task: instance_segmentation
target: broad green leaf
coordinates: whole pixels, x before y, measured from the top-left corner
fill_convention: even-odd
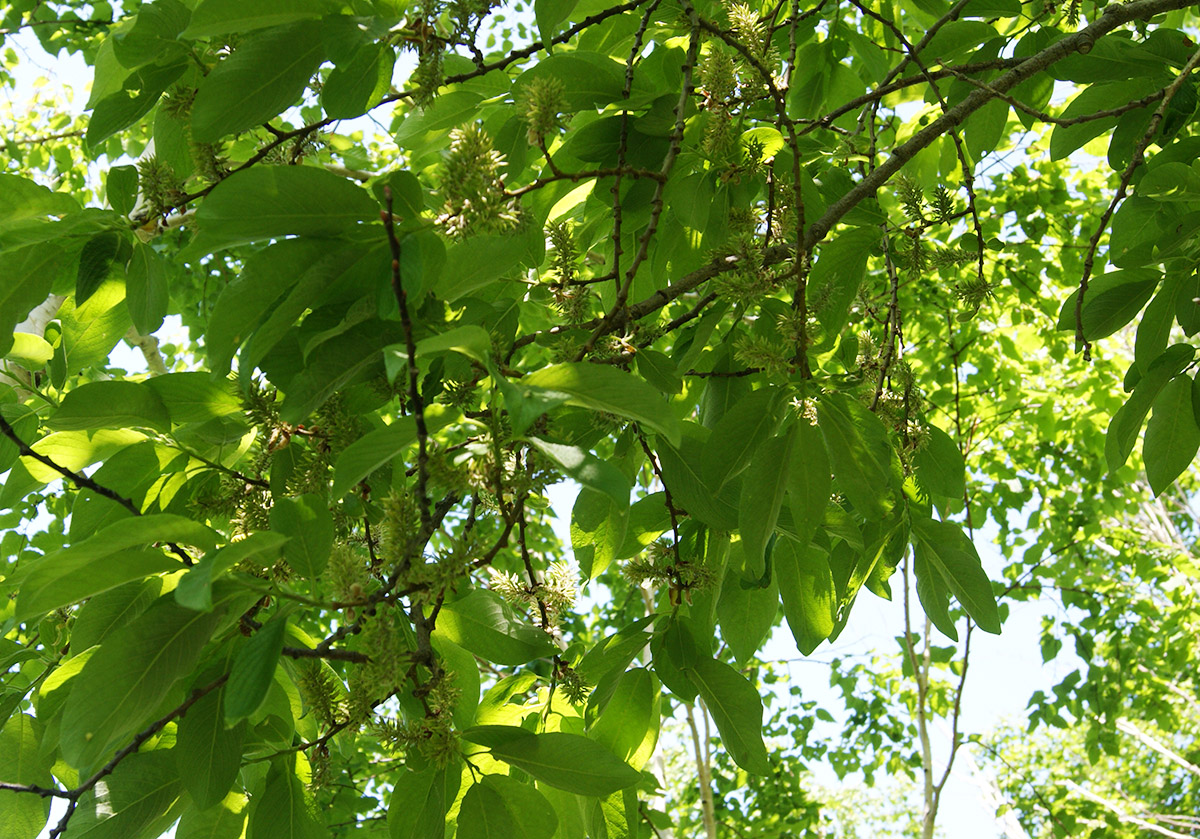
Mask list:
[[[542,793],[531,784],[518,782],[508,775],[486,775],[477,786],[498,796],[499,802],[492,798],[491,806],[498,804],[508,815],[515,829],[515,835],[521,839],[552,839],[558,826],[558,818],[551,804]],[[473,820],[466,816],[460,815],[461,830],[465,838],[471,829],[468,825]],[[496,835],[490,831],[473,834],[488,839],[492,839]]]
[[[737,476],[748,466],[752,457],[763,442],[769,438],[778,420],[774,409],[780,396],[778,389],[768,387],[751,392],[724,414],[714,427],[704,447],[703,458],[703,474],[706,484],[715,492],[720,490],[728,481]]]
[[[338,118],[350,118],[362,115],[379,102],[390,83],[395,57],[391,47],[372,42],[361,46],[348,61],[337,65],[324,83],[321,93],[321,103],[328,116]]]
[[[563,363],[540,369],[522,379],[520,384],[569,395],[566,403],[594,410],[607,412],[636,422],[663,435],[673,446],[680,443],[679,424],[664,397],[647,383],[630,374],[610,366],[581,363]]]
[[[207,253],[233,245],[288,235],[330,237],[349,232],[362,222],[378,216],[378,208],[368,192],[345,178],[324,170],[308,166],[256,166],[222,180],[197,210],[196,221]]]
[[[717,496],[702,476],[701,471],[703,452],[702,444],[692,436],[683,438],[681,449],[677,450],[668,445],[660,446],[657,452],[665,484],[670,491],[676,507],[714,528],[730,531],[737,529],[738,516],[737,501],[739,496],[729,492]],[[735,486],[740,495],[740,486],[731,483],[731,488]]]
[[[559,53],[545,58],[518,77],[514,84],[514,90],[519,92],[536,79],[547,77],[559,79],[564,85],[564,96],[568,113],[601,107],[620,98],[624,84],[624,69],[621,64],[605,56],[589,51],[579,51],[571,53]]]
[[[277,300],[296,286],[298,277],[320,260],[327,252],[328,244],[317,240],[290,239],[275,243],[248,257],[239,276],[224,288],[217,300],[205,334],[205,348],[210,369],[216,374],[227,374],[238,347],[246,341],[254,330],[270,313]],[[231,224],[230,233],[237,226]]]
[[[1109,471],[1113,472],[1124,465],[1132,451],[1143,423],[1159,394],[1169,381],[1187,366],[1195,356],[1195,348],[1186,344],[1177,344],[1168,348],[1151,364],[1149,369],[1137,384],[1127,401],[1114,415],[1108,427],[1105,443],[1106,460]]]
[[[152,605],[162,593],[163,581],[161,577],[150,577],[146,579],[132,581],[92,596],[78,609],[72,630],[71,643],[76,649],[84,650],[101,643],[114,632],[136,618]]]
[[[442,281],[436,291],[451,302],[483,289],[497,279],[514,272],[519,266],[532,264],[527,241],[522,236],[508,235],[483,235],[453,244],[447,248],[445,265],[442,270]]]
[[[771,437],[756,449],[745,473],[739,504],[739,520],[738,525],[745,561],[745,572],[755,578],[770,574],[765,555],[769,542],[774,533],[787,486],[788,468],[796,435],[790,430],[779,436]]]
[[[132,324],[125,304],[123,283],[109,279],[97,289],[85,303],[76,307],[70,299],[59,309],[59,318],[62,325],[62,333],[51,368],[53,381],[60,387],[65,383],[66,377],[80,372],[93,365],[106,362],[110,353],[126,334]]]
[[[549,43],[560,25],[570,14],[578,0],[534,0],[534,13],[540,37],[544,43]]]
[[[137,332],[143,335],[150,335],[160,328],[168,311],[169,297],[166,260],[148,245],[138,243],[133,246],[133,253],[126,270],[126,304],[133,326]]]
[[[53,414],[45,422],[48,428],[65,431],[88,430],[104,428],[145,427],[164,432],[170,430],[170,418],[166,407],[152,388],[145,383],[114,380],[88,383],[69,391]]]
[[[933,625],[952,640],[957,641],[959,636],[953,620],[949,612],[949,589],[944,578],[926,559],[924,555],[918,553],[914,558],[913,569],[916,580],[915,585],[919,601]]]
[[[1154,293],[1162,276],[1160,271],[1149,269],[1130,269],[1106,273],[1092,279],[1085,295],[1082,315],[1084,338],[1091,341],[1109,336],[1128,323],[1142,308]],[[1075,314],[1078,295],[1077,291],[1066,299],[1060,314],[1057,328],[1074,331],[1076,322]]]
[[[192,39],[232,33],[242,33],[258,29],[306,20],[318,19],[333,11],[329,0],[256,0],[252,4],[238,0],[202,0],[192,14],[187,29],[182,33],[182,37]]]
[[[137,200],[139,175],[136,167],[131,165],[112,166],[108,171],[105,180],[105,193],[110,206],[117,212],[123,215],[128,215],[133,209]]]
[[[722,636],[738,663],[744,666],[750,661],[770,632],[777,616],[779,605],[779,591],[774,573],[765,587],[742,585],[741,557],[731,562],[721,589],[717,610]],[[734,547],[740,555],[745,543],[735,543]],[[751,577],[757,575],[756,566],[749,564]]]
[[[448,331],[419,341],[416,345],[416,356],[420,357],[440,352],[451,351],[459,352],[477,362],[486,365],[491,363],[492,341],[488,331],[478,326],[468,325],[455,328]]]
[[[80,253],[75,290],[75,305],[82,305],[100,286],[109,276],[113,265],[123,247],[127,250],[129,246],[118,233],[106,231],[90,238],[84,245]]]
[[[604,493],[582,486],[572,509],[570,524],[572,551],[585,578],[590,580],[600,575],[615,558],[624,538],[629,516],[628,507],[620,505]]]
[[[240,648],[234,658],[228,681],[223,691],[225,721],[227,725],[233,725],[256,713],[263,703],[275,673],[283,645],[283,637],[287,622],[285,618],[277,616],[265,624]]]
[[[730,666],[714,659],[698,658],[686,672],[698,690],[721,735],[721,742],[738,765],[752,774],[765,775],[771,773],[762,736],[763,705],[757,689]]]
[[[818,428],[802,417],[797,421],[796,438],[791,450],[787,478],[788,501],[793,521],[803,540],[811,539],[811,534],[824,518],[832,490],[832,470],[823,437]]]
[[[463,731],[464,739],[488,747],[493,757],[523,771],[540,782],[566,791],[589,796],[603,796],[638,783],[641,774],[599,743],[586,737],[562,732],[535,734],[520,728],[504,726],[485,726]]]
[[[175,839],[243,839],[249,801],[247,797],[239,793],[231,793],[218,804],[203,810],[190,809],[184,813],[176,830]]]
[[[838,611],[838,599],[835,581],[825,553],[814,545],[802,546],[785,537],[776,543],[773,559],[784,615],[799,650],[805,655],[811,654],[821,642],[832,635],[835,630]]]
[[[31,370],[36,370],[40,369],[53,358],[53,347],[42,337],[28,333],[18,332],[13,334],[12,348],[6,353],[6,357]]]
[[[891,488],[891,448],[881,421],[859,402],[836,393],[827,393],[820,398],[818,404],[819,427],[839,486],[858,512],[869,520],[882,518],[894,504]]]
[[[809,278],[807,296],[810,302],[810,308],[829,335],[836,335],[845,327],[851,305],[865,276],[868,256],[879,248],[881,234],[878,228],[854,227],[840,232],[837,236],[821,246]]]
[[[39,741],[33,718],[24,714],[14,714],[0,729],[0,782],[52,786],[53,782],[48,763],[39,757]],[[49,800],[32,795],[0,790],[0,839],[35,839],[45,826],[50,813]]]
[[[914,464],[917,476],[922,488],[927,492],[949,498],[961,498],[965,490],[965,463],[957,445],[949,435],[931,423],[928,427],[928,439],[923,447],[918,450],[914,457]]]
[[[268,568],[280,554],[289,537],[271,530],[253,533],[214,552],[208,553],[187,571],[179,581],[174,591],[176,602],[188,608],[207,611],[213,608],[212,591],[212,582],[226,571],[244,561],[253,561]]]
[[[446,814],[457,795],[461,780],[461,771],[459,766],[453,764],[445,769],[428,768],[420,772],[399,771],[388,809],[388,826],[391,839],[422,839],[426,837],[439,835],[443,832]]]
[[[251,801],[246,839],[319,839],[328,835],[305,783],[297,775],[298,765],[304,760],[293,755],[289,757],[282,757],[272,760],[267,774],[265,787],[262,793]]]
[[[335,532],[333,518],[323,497],[311,492],[299,498],[277,498],[271,508],[270,521],[272,530],[290,538],[284,546],[283,554],[288,563],[298,574],[309,579],[315,579],[327,565],[333,544]]]
[[[242,746],[247,727],[243,722],[226,729],[223,699],[228,693],[228,684],[207,694],[194,704],[177,724],[176,743],[173,751],[176,757],[179,775],[197,808],[203,810],[214,807],[226,799],[236,781],[242,760]],[[224,818],[221,823],[231,822],[232,818]],[[238,821],[244,820],[244,815],[240,815]]]
[[[89,120],[85,139],[87,148],[94,152],[102,147],[102,143],[110,137],[136,123],[152,110],[159,101],[162,94],[184,74],[188,66],[183,57],[162,65],[154,64],[140,67],[123,80],[118,90],[96,102]]]
[[[653,754],[658,739],[661,718],[658,680],[647,668],[635,668],[620,674],[610,692],[605,698],[597,718],[590,728],[589,736],[637,769],[644,767]],[[592,693],[593,702],[600,689]]]
[[[1075,96],[1059,116],[1065,119],[1076,118],[1111,109],[1114,102],[1126,102],[1135,100],[1148,93],[1157,86],[1157,81],[1152,77],[1107,83],[1092,84]],[[1058,160],[1066,157],[1115,125],[1116,116],[1078,122],[1071,125],[1056,125],[1051,134],[1049,149],[1052,160]]]
[[[68,835],[85,839],[124,839],[159,836],[178,818],[185,802],[180,778],[175,768],[173,756],[165,749],[131,755],[123,760],[105,781],[83,797],[71,821]]]
[[[1176,316],[1177,304],[1184,285],[1183,278],[1177,274],[1167,276],[1162,288],[1155,296],[1146,309],[1138,324],[1135,342],[1135,361],[1141,373],[1145,374],[1149,369],[1151,364],[1166,350]]]
[[[518,829],[503,795],[496,789],[484,783],[475,783],[467,791],[462,800],[459,815],[460,826],[458,832],[459,839],[519,839]]]
[[[990,580],[985,573],[973,544],[958,524],[915,516],[912,520],[916,554],[942,577],[946,585],[973,620],[985,631],[999,635],[1001,628],[1000,618]]]
[[[622,472],[614,465],[576,447],[554,443],[537,438],[528,438],[535,448],[561,467],[565,474],[583,486],[603,493],[609,497],[620,510],[627,508],[629,501],[630,485]]]
[[[459,600],[445,603],[438,615],[436,632],[485,660],[505,665],[518,665],[553,655],[558,650],[545,632],[517,616],[509,605],[493,592],[486,590],[475,590]]]
[[[192,134],[196,142],[214,142],[225,136],[250,129],[268,121],[297,102],[325,55],[320,24],[309,20],[270,28],[244,38],[231,56],[217,65],[200,83],[191,112]],[[242,174],[258,171],[256,167]]]
[[[1193,383],[1190,376],[1183,374],[1174,378],[1164,386],[1153,402],[1153,412],[1147,425],[1143,448],[1143,458],[1150,487],[1156,496],[1162,493],[1190,466],[1200,445],[1200,431],[1195,416],[1192,397]]]
[[[335,462],[331,498],[337,499],[343,497],[361,482],[403,453],[417,442],[415,421],[410,417],[400,417],[388,426],[368,433],[351,444],[340,454]],[[457,412],[444,406],[432,405],[426,408],[425,416],[426,426],[430,433],[436,432],[458,418]]]
[[[171,597],[166,597],[108,639],[89,660],[75,680],[63,714],[61,747],[64,760],[81,770],[91,767],[143,726],[178,679],[191,672],[220,617],[220,612],[195,612],[176,605]]]
[[[181,372],[154,376],[144,382],[145,386],[159,397],[169,413],[171,421],[176,424],[196,423],[242,413],[243,407],[231,384],[225,380],[214,380],[205,372]]]
[[[182,568],[179,559],[159,550],[140,550],[141,546],[159,542],[173,542],[212,550],[218,537],[211,529],[190,519],[171,514],[155,514],[119,520],[90,538],[38,560],[25,580],[18,600],[16,613],[19,620],[27,619],[141,577]]]
[[[53,244],[45,245],[39,244],[11,251],[0,252],[0,274],[6,278],[0,285],[0,350],[6,353],[11,346],[13,328],[28,316],[29,312],[46,298],[55,276],[68,262],[68,254]]]

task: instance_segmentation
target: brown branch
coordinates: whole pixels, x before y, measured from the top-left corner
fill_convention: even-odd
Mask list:
[[[427,490],[428,472],[428,431],[424,415],[424,403],[419,387],[419,373],[416,357],[416,346],[406,290],[403,286],[400,268],[400,245],[394,229],[393,198],[390,186],[384,186],[386,212],[382,215],[391,251],[392,288],[399,307],[402,327],[406,343],[408,392],[416,428],[418,447],[417,470],[417,499],[423,532],[432,533],[429,495]]]

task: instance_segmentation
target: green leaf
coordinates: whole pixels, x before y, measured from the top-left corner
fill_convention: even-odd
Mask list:
[[[763,706],[758,692],[754,686],[730,666],[714,659],[700,658],[687,670],[687,674],[698,690],[721,735],[721,742],[738,765],[752,774],[766,775],[771,772],[762,735]]]
[[[714,427],[704,447],[703,464],[705,483],[717,492],[730,480],[736,477],[748,466],[753,455],[773,431],[778,422],[775,409],[780,393],[776,388],[767,387],[749,393],[724,414]]]
[[[461,839],[517,839],[519,835],[516,825],[501,793],[495,789],[482,783],[475,783],[467,791],[462,800],[459,817],[460,827],[457,834]]]
[[[518,665],[553,655],[558,650],[545,632],[522,619],[496,593],[486,590],[475,590],[457,601],[447,602],[439,613],[436,632],[485,660],[505,665]]]
[[[453,765],[444,769],[429,769],[419,772],[401,771],[396,779],[388,810],[388,825],[391,839],[423,839],[427,837],[440,835],[444,830],[446,813],[457,796],[461,780],[461,767]]]
[[[820,247],[818,258],[812,268],[806,289],[811,309],[829,336],[838,335],[846,325],[851,305],[865,277],[868,255],[878,250],[882,235],[878,228],[854,227],[839,232],[837,236]]]
[[[589,729],[589,736],[608,749],[616,756],[637,769],[644,767],[652,755],[659,736],[661,717],[659,683],[649,669],[635,668],[621,673],[604,699],[599,715]],[[590,695],[595,702],[599,688]]]
[[[679,424],[664,397],[644,381],[614,367],[582,363],[563,363],[540,369],[522,379],[522,386],[535,387],[568,395],[567,404],[610,413],[632,420],[663,435],[673,446],[680,443]]]
[[[516,79],[513,86],[518,92],[535,80],[546,77],[557,79],[563,82],[567,113],[574,113],[582,110],[598,108],[621,98],[624,82],[624,68],[617,62],[604,55],[588,51],[580,51],[571,53],[559,53],[543,59]]]
[[[19,620],[25,620],[132,580],[182,567],[179,561],[158,550],[128,550],[157,542],[171,542],[196,545],[208,549],[215,547],[216,534],[208,528],[187,518],[171,514],[153,514],[119,520],[88,539],[37,560],[23,583],[17,604],[16,615]]]
[[[0,729],[0,782],[27,785],[54,786],[48,763],[39,757],[39,742],[33,718],[24,714],[15,714]],[[0,790],[0,839],[35,839],[46,825],[50,813],[49,800],[32,795]]]
[[[71,643],[77,650],[84,650],[101,643],[110,635],[140,615],[154,603],[162,593],[163,580],[157,576],[129,582],[90,597],[78,610],[72,630]]]
[[[593,579],[601,574],[616,557],[624,538],[628,520],[628,505],[621,505],[602,492],[582,486],[572,509],[570,524],[572,550],[585,579]]]
[[[492,343],[489,333],[480,326],[468,325],[455,328],[422,340],[416,344],[416,354],[418,358],[441,352],[451,351],[458,352],[486,366],[491,363]]]
[[[773,626],[778,613],[779,601],[779,590],[776,584],[775,575],[771,575],[767,587],[752,586],[747,588],[741,584],[742,577],[741,562],[731,560],[717,606],[717,615],[720,623],[722,636],[738,663],[744,666],[751,661]],[[753,568],[752,564],[747,561],[747,566]]]
[[[188,608],[207,611],[213,609],[212,582],[226,571],[244,561],[251,561],[268,568],[280,554],[289,537],[270,531],[253,533],[214,552],[208,553],[185,573],[174,590],[176,602]]]
[[[339,499],[376,471],[392,461],[417,442],[415,421],[410,417],[400,417],[387,426],[368,433],[351,444],[340,454],[335,462],[331,498]],[[431,405],[426,408],[425,416],[426,426],[430,433],[434,433],[458,418],[458,412],[443,406]]]
[[[264,166],[260,165],[235,174],[220,182],[199,207],[196,219],[207,253],[233,245],[293,234],[324,237],[335,236],[350,231],[363,221],[376,217],[379,210],[368,192],[346,179],[325,170],[307,166]]]
[[[1114,102],[1128,102],[1140,98],[1158,86],[1152,74],[1150,78],[1141,78],[1132,80],[1098,84],[1092,84],[1075,96],[1059,116],[1063,119],[1072,119],[1111,109]],[[1056,125],[1051,134],[1049,149],[1052,161],[1062,159],[1084,146],[1087,142],[1111,129],[1117,122],[1114,116],[1080,122],[1072,125]]]
[[[782,435],[770,438],[757,448],[745,473],[738,509],[738,527],[745,556],[745,570],[750,576],[759,577],[770,571],[765,556],[769,541],[774,534],[787,485],[788,470],[795,434],[790,430]]]
[[[309,579],[316,579],[327,565],[334,540],[334,522],[324,498],[312,492],[295,499],[277,498],[271,508],[270,519],[271,529],[290,538],[283,549],[284,557],[290,566],[300,575]]]
[[[534,13],[539,35],[544,43],[549,44],[556,33],[560,24],[567,19],[579,0],[534,0]]]
[[[824,553],[813,545],[802,546],[785,537],[777,541],[773,558],[784,615],[799,650],[805,655],[811,654],[821,642],[835,633],[838,610],[838,600],[836,586],[830,565]]]
[[[537,438],[528,438],[534,447],[560,466],[565,474],[583,486],[603,493],[609,497],[620,510],[626,509],[629,503],[630,485],[622,472],[614,465],[576,447],[551,442]]]
[[[603,796],[638,783],[641,774],[597,742],[582,736],[561,732],[534,734],[523,729],[506,726],[484,726],[469,729],[462,734],[464,739],[488,747],[493,757],[523,771],[541,783],[580,795]]]
[[[204,810],[188,809],[181,818],[175,833],[175,839],[243,839],[249,801],[246,796],[238,793],[230,793],[222,802]]]
[[[321,103],[327,115],[336,118],[352,118],[362,115],[379,102],[390,83],[395,56],[391,48],[379,43],[372,42],[360,46],[346,63],[338,63],[321,88]]]
[[[1200,431],[1195,416],[1192,397],[1193,385],[1191,377],[1182,373],[1164,386],[1153,402],[1153,412],[1147,425],[1143,449],[1147,478],[1156,497],[1170,486],[1191,464],[1200,445]]]
[[[477,786],[498,796],[499,800],[493,799],[488,806],[494,807],[498,804],[507,814],[515,830],[515,835],[521,839],[551,839],[558,827],[558,818],[552,806],[545,796],[531,784],[518,782],[509,776],[501,775],[486,775]],[[475,820],[460,816],[464,839],[475,825],[468,827]],[[479,837],[493,839],[497,834],[488,831],[473,834]]]
[[[13,334],[12,348],[6,353],[5,357],[31,370],[36,370],[40,369],[53,358],[54,351],[52,346],[42,337],[28,333],[18,332]]]
[[[832,470],[823,437],[818,428],[802,417],[797,421],[796,440],[791,450],[789,466],[787,472],[787,488],[790,510],[794,524],[804,540],[811,538],[811,534],[824,518],[832,490]]]
[[[919,601],[933,625],[952,640],[957,641],[959,636],[953,620],[949,613],[949,589],[943,576],[929,564],[924,555],[918,554],[914,558],[913,568],[916,581],[916,588]]]
[[[252,4],[238,0],[202,0],[191,16],[189,25],[182,34],[183,38],[194,39],[230,33],[238,33],[305,20],[317,19],[334,10],[328,0],[256,0]]]
[[[166,261],[148,245],[138,243],[133,246],[133,255],[126,270],[126,303],[133,326],[141,335],[150,335],[161,327],[169,306],[169,298]]]
[[[106,196],[111,207],[117,212],[123,215],[128,215],[133,209],[137,200],[139,175],[136,166],[128,165],[110,167],[105,180]]]
[[[250,129],[268,121],[299,101],[305,88],[325,56],[320,24],[312,21],[301,21],[268,29],[244,38],[231,56],[220,63],[200,82],[191,112],[192,135],[196,142],[216,142],[225,136]],[[255,172],[260,167],[255,167],[242,174]]]
[[[1114,472],[1125,464],[1133,448],[1144,421],[1159,394],[1169,381],[1187,366],[1195,356],[1195,348],[1186,344],[1177,344],[1168,348],[1151,364],[1149,369],[1138,383],[1127,401],[1114,415],[1108,427],[1105,442],[1106,463],[1110,472]]]
[[[75,680],[63,714],[61,747],[63,757],[70,765],[84,770],[91,767],[143,726],[178,679],[191,672],[220,617],[220,612],[195,612],[176,605],[171,597],[165,597],[106,641],[88,661]]]
[[[242,746],[247,728],[244,723],[226,729],[223,699],[228,694],[228,685],[208,693],[194,704],[177,724],[176,742],[173,752],[176,757],[179,775],[198,809],[205,810],[225,800],[238,776],[242,758]]]
[[[231,383],[226,380],[214,380],[209,374],[201,372],[183,372],[158,375],[146,380],[144,385],[157,395],[166,407],[172,422],[176,424],[200,423],[218,418],[241,414],[243,407]]]
[[[61,249],[52,245],[40,244],[0,253],[0,275],[6,279],[0,286],[0,350],[7,352],[11,345],[13,328],[27,317],[30,311],[44,300],[50,291],[53,281],[68,261],[68,255]]]
[[[297,775],[298,765],[304,759],[293,755],[272,760],[267,774],[265,787],[262,793],[251,801],[246,839],[318,839],[328,836],[328,832],[322,825],[311,796],[304,783]]]
[[[819,427],[839,486],[858,512],[870,520],[880,519],[893,507],[894,499],[891,490],[891,449],[884,427],[878,418],[859,402],[835,393],[821,395],[818,404]]]
[[[121,762],[105,782],[83,796],[71,821],[69,835],[86,839],[125,839],[160,836],[177,818],[183,806],[181,779],[175,770],[173,757],[166,749],[131,755]]]
[[[234,658],[228,682],[224,690],[224,704],[225,724],[231,726],[254,714],[264,702],[275,672],[283,645],[283,638],[287,622],[284,617],[277,616],[265,624],[243,645]]]
[[[182,58],[163,65],[154,64],[138,68],[126,78],[115,92],[100,99],[95,105],[88,124],[85,140],[87,148],[94,152],[110,137],[136,123],[153,109],[163,93],[183,75],[188,65]]]
[[[1130,269],[1112,272],[1093,278],[1085,295],[1082,316],[1085,339],[1091,341],[1098,340],[1114,333],[1130,321],[1152,296],[1162,276],[1160,271],[1149,269]],[[1067,298],[1060,313],[1058,324],[1058,329],[1075,331],[1075,314],[1078,290]]]
[[[954,440],[946,432],[931,424],[927,426],[929,436],[927,441],[914,457],[914,465],[918,479],[924,491],[949,498],[961,498],[965,491],[965,462]]]
[[[163,432],[170,430],[170,418],[166,407],[153,389],[144,383],[114,380],[88,383],[69,391],[58,408],[46,421],[47,428],[64,431],[87,430],[104,428],[146,427]]]
[[[946,585],[973,620],[988,633],[999,634],[1001,629],[1000,617],[992,587],[973,544],[958,524],[915,516],[912,520],[916,554],[942,577]]]

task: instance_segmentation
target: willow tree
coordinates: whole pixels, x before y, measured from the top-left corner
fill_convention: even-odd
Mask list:
[[[1055,5],[1004,0],[731,4],[696,0],[542,0],[515,10],[476,0],[159,0],[144,4],[3,2],[3,29],[82,55],[95,70],[87,116],[78,121],[37,108],[22,114],[0,157],[0,330],[5,536],[0,836],[35,837],[54,797],[66,803],[52,836],[154,836],[178,819],[177,836],[432,836],[647,836],[670,825],[652,763],[662,714],[678,703],[703,705],[739,772],[771,771],[754,655],[781,614],[804,655],[844,630],[861,589],[886,597],[898,579],[941,633],[1001,630],[1001,610],[970,538],[974,527],[1023,507],[1021,490],[976,497],[974,481],[1034,475],[1041,450],[1005,435],[1003,417],[1034,402],[1018,362],[1051,356],[1053,386],[1089,384],[1108,422],[1108,467],[1120,477],[1151,407],[1143,453],[1151,486],[1159,492],[1188,466],[1200,442],[1190,372],[1197,329],[1195,67],[1191,4],[1180,0]],[[1124,398],[1082,361],[1145,306]],[[566,478],[580,487],[570,513],[573,566],[548,526],[547,487]],[[108,358],[122,339],[146,353],[149,374],[116,370]],[[191,339],[165,353],[153,333],[178,316]],[[1051,444],[1071,444],[1052,406],[1041,422]],[[1080,148],[1113,173],[1070,166]],[[1075,82],[1066,108],[1050,103],[1058,82]]]

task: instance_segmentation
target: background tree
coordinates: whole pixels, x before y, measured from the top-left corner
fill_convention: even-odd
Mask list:
[[[0,346],[9,383],[0,408],[5,516],[2,731],[0,822],[12,837],[36,836],[55,797],[67,806],[51,835],[154,836],[178,819],[178,836],[370,835],[642,836],[671,829],[656,746],[664,713],[683,705],[696,731],[698,769],[715,742],[728,758],[696,792],[710,837],[722,809],[751,800],[790,831],[805,795],[763,794],[752,780],[793,759],[767,749],[757,652],[781,614],[803,655],[844,630],[859,592],[913,598],[904,651],[917,683],[913,726],[952,706],[932,682],[940,641],[1001,630],[1002,612],[970,537],[989,520],[1007,537],[1018,513],[1038,535],[996,585],[1009,597],[1050,572],[1065,581],[1075,557],[1134,496],[1129,456],[1148,414],[1144,473],[1157,495],[1185,471],[1200,444],[1190,372],[1196,326],[1194,81],[1191,5],[1181,0],[1025,6],[1015,0],[730,4],[684,0],[538,0],[530,12],[471,2],[157,0],[151,4],[3,3],[5,35],[29,29],[52,51],[80,52],[95,70],[86,121],[31,114],[4,149],[0,194]],[[549,526],[548,487],[566,477],[581,487],[571,513],[572,567]],[[1091,347],[1139,316],[1130,370]],[[938,803],[931,756],[922,744],[923,832],[932,836]],[[122,339],[143,350],[149,374],[114,369],[110,353]],[[1081,149],[1105,153],[1113,174],[1079,173],[1067,158]],[[165,348],[153,337],[170,314],[189,329],[185,347]],[[888,709],[866,702],[857,726],[875,740]],[[1085,86],[1063,109],[1050,103],[1059,81]],[[349,122],[367,114],[387,130],[368,138]],[[577,608],[581,584],[600,604]]]

